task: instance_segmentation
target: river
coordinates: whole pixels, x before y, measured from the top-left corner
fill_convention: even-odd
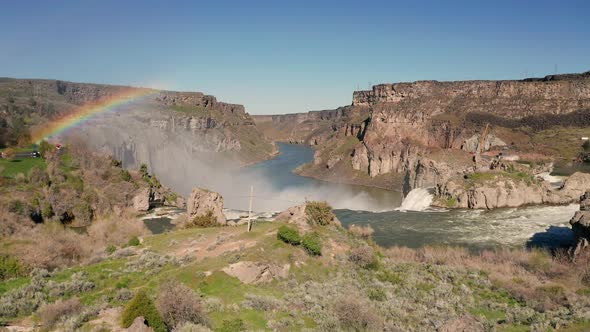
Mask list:
[[[476,250],[501,246],[514,247],[533,245],[552,247],[567,245],[574,239],[568,222],[578,208],[575,204],[567,206],[549,206],[503,209],[497,209],[492,211],[476,210],[397,211],[402,201],[401,193],[366,187],[328,183],[297,175],[292,171],[301,165],[313,161],[313,151],[310,147],[299,145],[279,144],[281,153],[277,158],[251,166],[249,170],[263,175],[278,193],[293,192],[293,203],[300,202],[302,193],[310,199],[326,200],[336,208],[335,213],[344,224],[371,225],[375,231],[374,238],[377,243],[384,246],[398,246],[418,247],[429,245],[460,245]],[[281,199],[282,195],[278,195],[276,199]]]
[[[522,247],[528,245],[550,247],[566,246],[573,241],[573,235],[568,222],[578,208],[577,204],[566,206],[546,206],[491,210],[443,210],[403,211],[400,206],[415,210],[426,205],[431,197],[425,189],[413,192],[402,202],[401,192],[361,186],[331,183],[300,176],[293,172],[297,167],[313,161],[313,150],[308,146],[279,143],[280,153],[276,158],[258,163],[233,172],[215,172],[203,177],[208,182],[194,182],[202,186],[221,193],[229,210],[227,215],[241,216],[248,208],[250,186],[254,188],[253,209],[260,216],[266,216],[309,200],[327,200],[335,209],[335,213],[345,226],[352,224],[369,225],[375,230],[373,237],[377,243],[383,246],[405,246],[415,248],[428,245],[451,245],[464,246],[473,250],[500,247]],[[160,218],[145,222],[152,231],[160,232],[172,227],[168,218]]]

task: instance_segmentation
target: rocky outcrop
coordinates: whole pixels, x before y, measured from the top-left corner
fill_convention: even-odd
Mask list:
[[[282,280],[288,276],[290,265],[286,264],[282,266],[278,266],[273,264],[267,264],[259,262],[254,262],[245,261],[232,264],[222,270],[229,275],[238,278],[242,283],[249,284],[255,284],[271,282],[272,280],[281,278]]]
[[[145,212],[149,210],[151,205],[150,204],[151,201],[153,196],[151,191],[150,188],[143,188],[134,196],[132,201],[133,207],[136,211],[141,212]]]
[[[488,209],[507,207],[516,207],[528,205],[549,204],[569,204],[577,201],[579,196],[590,189],[590,174],[577,172],[568,178],[560,189],[555,189],[547,182],[539,178],[535,179],[527,177],[523,178],[515,177],[514,174],[503,172],[492,172],[481,175],[484,180],[452,179],[436,187],[436,197],[434,205],[442,207],[453,208]]]
[[[299,230],[305,233],[311,231],[311,227],[308,222],[305,210],[306,204],[291,207],[277,215],[275,218],[276,221],[284,222],[295,225]]]
[[[216,219],[218,223],[225,225],[227,223],[225,215],[223,213],[223,197],[218,193],[199,188],[194,188],[187,202],[187,212],[189,220],[197,216],[201,216],[206,215],[210,211]]]
[[[293,206],[282,212],[275,217],[275,221],[283,222],[291,224],[297,227],[302,233],[306,233],[312,230],[311,226],[308,220],[308,216],[306,213],[306,204],[300,204],[302,205]],[[330,224],[340,227],[341,223],[338,218],[334,215],[332,215],[332,219],[330,220]]]
[[[580,210],[576,212],[570,221],[574,235],[576,243],[573,254],[576,256],[583,250],[589,246],[590,236],[590,190],[584,193],[580,198]]]

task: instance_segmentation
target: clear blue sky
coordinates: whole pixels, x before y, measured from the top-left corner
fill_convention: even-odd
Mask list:
[[[2,1],[0,9],[0,76],[27,78],[49,78],[87,82],[151,86],[176,90],[196,90],[217,96],[220,100],[244,104],[249,112],[254,114],[298,112],[336,107],[350,103],[353,90],[377,83],[422,80],[495,79],[523,78],[525,74],[539,76],[553,73],[557,64],[557,72],[576,72],[590,70],[590,1],[497,0],[491,1],[360,1],[305,1],[210,0],[206,1],[79,1],[19,1]]]

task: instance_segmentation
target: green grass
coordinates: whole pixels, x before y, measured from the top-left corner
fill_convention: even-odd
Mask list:
[[[357,137],[353,136],[349,136],[343,143],[334,150],[333,154],[338,155],[347,152],[351,152],[354,147],[359,141]]]
[[[45,161],[41,158],[24,158],[22,159],[16,159],[12,160],[0,159],[0,169],[3,169],[0,175],[4,177],[14,178],[20,173],[27,176],[33,167],[39,167],[45,170],[47,166]]]
[[[574,157],[579,153],[583,151],[581,137],[590,135],[590,128],[558,127],[555,128],[549,129],[537,132],[532,135],[531,142],[532,145],[554,155],[560,156],[565,159],[569,160]]]
[[[532,185],[537,181],[533,175],[523,172],[476,172],[468,174],[467,181],[469,185],[481,184],[497,180],[499,178],[509,179],[518,182],[524,182],[528,185]]]
[[[506,313],[500,310],[494,310],[483,308],[475,308],[468,311],[475,316],[482,316],[489,320],[496,321],[505,320],[506,318]]]

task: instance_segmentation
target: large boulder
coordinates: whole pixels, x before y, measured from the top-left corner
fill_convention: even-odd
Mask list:
[[[223,197],[218,193],[199,188],[194,188],[186,204],[187,206],[187,213],[190,221],[197,216],[206,215],[210,211],[220,224],[226,224],[227,222],[225,215],[223,213],[223,203],[224,205]]]
[[[257,262],[244,261],[232,264],[223,269],[224,272],[229,275],[238,278],[242,283],[249,284],[253,284],[270,282],[275,279],[282,278],[286,278],[290,269],[290,265],[286,264],[282,266]]]
[[[293,206],[282,212],[275,217],[275,221],[278,221],[287,223],[292,224],[298,228],[301,232],[306,233],[312,229],[310,224],[308,220],[308,216],[306,212],[306,208],[307,204],[301,204],[303,205]],[[328,224],[340,227],[341,223],[336,216],[331,212],[331,218]]]
[[[132,202],[133,204],[133,208],[137,211],[141,212],[145,212],[149,210],[152,194],[150,188],[144,188],[139,191],[139,193],[133,198]]]
[[[559,195],[561,198],[562,203],[569,203],[575,201],[588,190],[590,190],[590,174],[580,172],[576,172],[570,176],[566,179],[563,185],[559,190]]]
[[[570,221],[576,242],[574,250],[574,256],[578,255],[581,251],[589,246],[590,236],[590,191],[586,191],[580,198],[580,211],[577,211]]]

